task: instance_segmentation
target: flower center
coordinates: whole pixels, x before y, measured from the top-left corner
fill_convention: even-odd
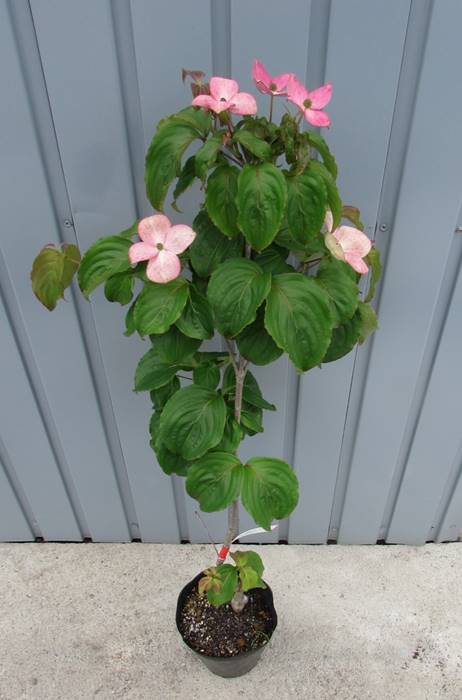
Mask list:
[[[162,250],[163,250],[164,246],[162,243],[158,243],[157,242],[156,247],[159,251]]]
[[[303,104],[306,109],[309,109],[312,105],[312,101],[308,98],[304,100]]]
[[[227,101],[226,98],[222,97],[221,97],[219,101],[221,102],[225,102]]]
[[[271,82],[269,86],[269,89],[272,91],[276,91],[277,89],[277,85],[273,82]]]

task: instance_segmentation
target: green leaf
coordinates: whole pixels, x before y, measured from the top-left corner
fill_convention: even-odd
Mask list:
[[[138,297],[134,311],[134,317],[136,328],[141,336],[155,333],[160,334],[166,332],[172,324],[178,320],[188,300],[188,282],[183,278],[179,277],[165,284],[159,284],[148,281]]]
[[[250,371],[247,371],[245,376],[243,388],[243,400],[252,406],[266,410],[275,411],[276,407],[264,399],[260,388],[257,381],[254,376]],[[232,366],[228,366],[225,371],[222,386],[222,393],[226,396],[228,395],[233,397],[235,396],[236,384],[235,372]]]
[[[230,555],[235,562],[238,570],[238,574],[241,584],[242,590],[245,592],[254,588],[267,588],[261,577],[264,569],[262,560],[256,552],[252,551],[237,551],[230,554]]]
[[[58,300],[63,297],[63,286],[62,282],[64,270],[64,256],[62,251],[50,246],[45,246],[36,257],[34,260],[31,274],[32,288],[34,293],[39,300],[48,310],[52,311],[55,307]]]
[[[305,245],[318,234],[323,224],[326,210],[326,203],[327,191],[323,178],[312,174],[309,170],[304,170],[302,173],[291,177],[287,177],[288,198],[287,213],[287,219],[290,232],[297,241]]]
[[[150,445],[156,455],[159,465],[166,474],[170,475],[174,473],[180,476],[186,476],[190,463],[186,461],[180,456],[171,452],[160,439],[159,430],[160,416],[156,410],[151,419],[149,428],[151,436]]]
[[[248,242],[257,251],[261,251],[272,242],[280,227],[285,212],[287,200],[287,188],[285,178],[279,169],[271,163],[266,163],[259,165],[245,165],[239,176],[238,183],[237,205],[239,213],[238,224]]]
[[[232,337],[236,335],[246,326],[255,320],[257,310],[268,294],[271,284],[271,275],[265,272],[253,261],[242,258],[236,258],[223,262],[212,274],[208,287],[207,294],[214,315],[216,327],[221,334],[227,337]]]
[[[111,302],[117,302],[124,305],[130,302],[133,296],[133,288],[134,278],[130,270],[126,272],[119,273],[110,277],[110,278],[106,280],[104,291],[106,299]]]
[[[78,270],[81,260],[80,251],[76,245],[64,243],[62,246],[62,251],[64,255],[64,267],[61,282],[64,291],[70,284],[76,271]]]
[[[127,337],[131,336],[136,330],[135,322],[134,317],[134,313],[135,305],[137,300],[136,298],[130,307],[127,312],[125,316],[125,325],[126,331],[125,329],[124,335]]]
[[[235,167],[228,164],[223,164],[216,168],[208,179],[205,201],[206,207],[210,218],[220,231],[228,237],[232,238],[239,235],[239,229],[237,223],[238,211],[237,213],[236,199],[238,183],[239,170]]]
[[[318,257],[324,255],[326,251],[324,240],[324,235],[320,234],[305,245],[295,240],[290,233],[287,227],[283,226],[275,238],[275,243],[279,246],[293,253],[302,261],[307,261],[313,256]]]
[[[224,604],[230,601],[233,597],[236,591],[237,585],[237,569],[233,566],[229,564],[223,564],[216,569],[216,576],[220,582],[219,590],[214,590],[214,588],[210,588],[207,592],[207,596],[210,603],[216,607]]]
[[[172,326],[169,331],[161,335],[155,335],[151,336],[152,343],[158,351],[160,356],[164,358],[167,362],[182,364],[189,362],[192,356],[197,350],[201,344],[200,340],[191,338],[186,336],[176,327]]]
[[[363,344],[369,335],[378,328],[378,320],[374,309],[367,303],[359,302],[358,309],[360,320],[360,325],[359,344]]]
[[[135,375],[135,391],[143,391],[157,389],[170,382],[180,369],[191,369],[195,364],[193,356],[201,341],[194,340],[183,335],[173,326],[169,332],[156,338],[153,347],[139,360]]]
[[[186,489],[189,495],[199,501],[200,508],[205,512],[213,512],[222,510],[239,497],[241,487],[243,467],[236,455],[224,452],[210,452],[194,463],[189,470],[186,482]]]
[[[223,397],[214,391],[195,385],[191,385],[177,391],[166,404],[162,413],[160,427],[160,435],[162,440],[171,451],[181,455],[188,460],[193,460],[198,458],[218,444],[222,438],[226,419],[226,407]]]
[[[261,577],[264,571],[264,566],[261,557],[255,552],[251,550],[241,551],[240,550],[230,553],[231,558],[233,559],[239,569],[246,567],[250,567]]]
[[[315,131],[309,131],[309,137],[310,145],[318,151],[322,158],[325,166],[335,180],[338,172],[336,161],[323,137]]]
[[[189,106],[161,120],[158,125],[158,130],[168,123],[174,123],[189,126],[195,129],[200,136],[204,138],[208,135],[212,125],[212,118],[210,112],[201,108]]]
[[[212,362],[219,366],[227,365],[229,361],[229,353],[226,351],[198,351],[195,356],[198,362]]]
[[[203,363],[194,368],[193,373],[193,380],[195,384],[214,390],[218,385],[220,381],[220,371],[213,363]]]
[[[262,160],[267,160],[271,158],[272,153],[270,145],[265,141],[259,138],[249,131],[244,129],[235,132],[232,141],[240,144],[252,154]]]
[[[256,365],[266,365],[272,363],[282,355],[283,350],[277,346],[273,339],[268,333],[264,325],[264,311],[262,307],[258,310],[256,320],[245,328],[236,338],[239,351],[246,359]]]
[[[287,254],[283,249],[273,245],[268,247],[261,253],[255,256],[254,260],[263,270],[272,274],[280,274],[293,271],[293,268],[286,262]]]
[[[213,450],[227,452],[231,453],[236,451],[243,437],[243,430],[232,415],[228,415],[226,422],[222,440],[220,442]]]
[[[352,268],[344,262],[333,258],[325,257],[321,262],[317,273],[315,279],[326,292],[330,298],[332,316],[334,327],[339,325],[352,317],[356,310],[358,305],[358,296],[359,290],[356,281],[356,275]]]
[[[78,272],[79,285],[85,297],[88,297],[91,292],[99,285],[114,275],[132,269],[128,255],[128,251],[131,245],[131,241],[119,236],[108,236],[98,240],[87,250],[82,259]]]
[[[138,220],[135,220],[135,221],[131,226],[124,230],[119,233],[118,236],[131,240],[136,233],[137,235],[138,229]]]
[[[190,337],[200,339],[208,339],[212,337],[214,333],[213,319],[210,305],[206,297],[198,291],[194,284],[190,284],[189,289],[189,297],[182,313],[176,323],[181,332]]]
[[[186,161],[181,171],[174,189],[172,206],[176,211],[180,211],[177,206],[177,201],[181,194],[183,194],[192,184],[196,176],[195,161],[195,156],[191,156]]]
[[[57,301],[64,296],[64,291],[69,285],[80,263],[80,252],[74,244],[63,244],[60,250],[51,244],[44,247],[34,259],[31,275],[32,288],[34,293],[41,303],[51,311],[55,308]]]
[[[216,162],[217,156],[223,144],[223,139],[228,130],[222,129],[215,132],[200,148],[196,153],[195,158],[195,168],[197,176],[204,182],[208,169]]]
[[[375,294],[377,283],[381,275],[382,268],[379,250],[374,246],[364,259],[370,268],[370,276],[369,287],[365,302],[371,301]]]
[[[295,119],[289,114],[284,114],[281,120],[280,133],[281,138],[284,145],[286,161],[290,164],[295,162],[297,158],[297,151],[298,129]]]
[[[156,411],[162,411],[166,403],[172,395],[181,388],[180,381],[176,375],[172,380],[157,389],[151,390],[150,393],[151,400]]]
[[[208,277],[224,260],[240,256],[244,245],[240,236],[231,240],[225,237],[217,227],[213,224],[206,211],[202,210],[197,216],[193,223],[193,228],[196,233],[196,238],[189,249],[191,265],[199,277]]]
[[[245,592],[257,588],[266,588],[265,584],[261,578],[253,568],[249,567],[242,567],[239,571],[239,577],[241,584],[242,590]]]
[[[262,424],[262,409],[243,402],[241,413],[241,424],[247,434],[251,436],[265,431]]]
[[[245,508],[251,515],[257,524],[265,529],[270,530],[272,520],[285,518],[293,511],[297,504],[299,495],[298,490],[298,483],[295,473],[287,463],[279,459],[266,457],[253,457],[244,465],[241,492],[242,501]]]
[[[205,137],[210,127],[210,116],[204,110],[190,107],[161,121],[148,149],[145,164],[145,180],[147,196],[153,207],[162,212],[164,200],[171,182],[176,176],[180,175],[181,167],[181,158],[184,152],[194,139]]]
[[[273,277],[272,288],[267,300],[265,318],[265,327],[279,347],[286,351],[296,368],[300,371],[305,371],[317,365],[322,359],[329,345],[332,327],[332,322],[329,299],[326,293],[314,280],[297,273],[288,273]]]
[[[327,195],[327,202],[328,206],[332,212],[333,218],[333,225],[334,229],[339,226],[342,216],[342,202],[334,179],[329,171],[324,164],[312,159],[309,164],[308,168],[308,172],[323,178],[326,187]]]
[[[156,389],[169,383],[175,376],[179,369],[179,365],[169,363],[162,360],[159,356],[158,350],[154,347],[149,350],[140,360],[137,367],[135,375],[135,391],[146,391]]]
[[[359,340],[361,329],[361,320],[358,312],[356,312],[353,317],[333,330],[332,335],[331,342],[322,361],[324,363],[332,362],[339,359],[350,352]]]

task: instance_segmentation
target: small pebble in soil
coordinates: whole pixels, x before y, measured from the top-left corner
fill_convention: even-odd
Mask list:
[[[259,589],[254,589],[248,592],[249,601],[241,613],[235,613],[229,604],[215,607],[210,604],[206,595],[201,596],[195,588],[187,598],[181,615],[181,631],[186,642],[196,650],[209,656],[222,657],[236,656],[237,654],[264,646],[269,641],[272,630],[272,619]]]

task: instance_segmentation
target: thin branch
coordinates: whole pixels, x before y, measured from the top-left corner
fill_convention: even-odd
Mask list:
[[[227,158],[239,166],[242,167],[242,163],[233,155],[226,150],[222,148],[221,151]]]
[[[224,339],[226,344],[231,362],[236,373],[238,368],[237,367],[234,349],[231,340],[225,337]]]
[[[218,549],[212,539],[211,534],[205,522],[198,511],[196,509],[195,513],[202,525],[206,531],[209,538],[210,543],[213,547],[218,557],[219,553]]]

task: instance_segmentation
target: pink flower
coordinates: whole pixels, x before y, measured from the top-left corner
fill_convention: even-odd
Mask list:
[[[253,61],[252,73],[252,77],[258,90],[262,93],[267,94],[271,94],[275,96],[280,95],[287,96],[287,88],[290,81],[295,77],[293,73],[284,73],[273,77],[269,75],[262,63],[256,59]]]
[[[233,80],[219,77],[212,77],[210,81],[210,95],[198,95],[192,100],[192,105],[202,107],[213,111],[219,113],[225,110],[241,115],[254,115],[257,111],[257,105],[255,99],[251,94],[243,92],[239,92],[239,86],[237,82]]]
[[[328,115],[320,110],[330,102],[332,94],[332,85],[328,83],[310,92],[303,86],[294,75],[288,86],[288,99],[299,107],[305,118],[309,123],[316,126],[327,127],[330,125],[330,119]]]
[[[333,223],[332,214],[328,209],[325,219],[325,224],[327,228],[327,232],[325,236],[325,242],[326,246],[334,257],[347,263],[357,272],[361,274],[367,273],[369,269],[363,258],[370,252],[372,245],[370,239],[361,231],[353,227],[344,225],[340,226],[331,232]]]
[[[129,248],[129,258],[131,263],[135,264],[142,261],[149,261],[146,270],[147,277],[153,282],[166,283],[178,277],[182,268],[178,256],[194,241],[196,234],[188,225],[173,225],[165,215],[157,214],[143,219],[138,223],[138,232],[141,242],[135,243]]]

